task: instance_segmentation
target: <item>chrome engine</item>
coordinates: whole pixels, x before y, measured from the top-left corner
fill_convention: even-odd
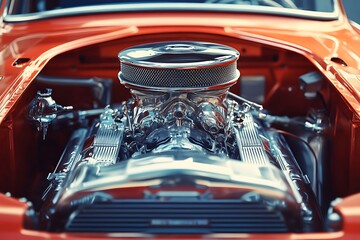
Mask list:
[[[307,177],[299,167],[284,137],[271,129],[259,106],[228,92],[229,88],[235,84],[240,75],[236,65],[239,53],[232,48],[218,44],[198,42],[164,42],[137,46],[120,52],[121,70],[119,74],[120,82],[130,89],[133,99],[106,107],[90,127],[82,127],[74,132],[54,172],[48,175],[50,183],[42,197],[44,202],[40,212],[40,223],[42,228],[53,231],[94,232],[188,233],[255,232],[292,232],[315,231],[322,227],[313,191]],[[42,117],[32,115],[33,119],[44,119],[47,113],[32,110]]]

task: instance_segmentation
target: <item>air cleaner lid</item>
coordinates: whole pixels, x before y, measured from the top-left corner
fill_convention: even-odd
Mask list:
[[[121,70],[119,77],[121,83],[131,88],[137,88],[157,90],[182,90],[203,89],[220,88],[229,86],[235,83],[239,76],[239,72],[237,69],[236,61],[240,54],[233,48],[223,45],[213,43],[199,42],[159,42],[132,47],[120,52],[119,57],[121,64]]]

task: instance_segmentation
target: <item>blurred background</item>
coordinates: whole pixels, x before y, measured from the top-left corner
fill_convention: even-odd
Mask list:
[[[360,24],[360,1],[358,0],[342,0],[344,6],[346,10],[348,17],[349,18],[354,21]]]

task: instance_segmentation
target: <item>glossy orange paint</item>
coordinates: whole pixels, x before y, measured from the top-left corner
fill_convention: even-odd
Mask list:
[[[360,75],[360,51],[357,47],[360,43],[360,38],[343,14],[337,21],[319,21],[271,16],[261,16],[253,14],[215,13],[158,13],[143,13],[101,14],[93,16],[79,16],[45,20],[26,23],[3,24],[1,37],[3,46],[0,53],[1,65],[0,73],[2,77],[0,81],[0,123],[4,118],[11,107],[18,99],[21,94],[50,59],[61,53],[81,47],[129,36],[163,33],[191,32],[210,33],[230,36],[291,50],[302,54],[312,62],[332,81],[335,86],[351,105],[355,113],[359,116],[360,109],[359,104],[360,96],[358,85],[358,75]],[[331,62],[331,57],[340,57],[347,63],[347,67],[340,66],[336,63]],[[19,58],[30,58],[30,62],[17,67],[12,64]]]
[[[348,156],[349,161],[345,164],[339,160],[335,162],[335,169],[341,168],[346,170],[343,177],[348,178],[346,187],[348,192],[354,192],[359,191],[359,178],[360,162],[358,158],[360,151],[360,47],[360,36],[358,31],[351,26],[341,8],[339,20],[329,21],[318,21],[275,16],[263,16],[255,14],[175,12],[171,13],[161,12],[103,14],[68,17],[15,24],[2,23],[0,37],[1,42],[0,57],[0,123],[8,128],[12,127],[10,116],[15,106],[19,104],[20,98],[49,61],[60,54],[83,47],[128,37],[138,37],[161,34],[196,33],[208,34],[231,37],[243,41],[248,41],[295,52],[305,57],[327,77],[341,99],[345,102],[343,117],[340,112],[333,118],[340,123],[345,118],[350,118],[351,126],[349,133],[351,140],[350,152]],[[113,238],[118,239],[133,239],[140,236],[121,234],[79,234],[38,232],[24,229],[23,220],[27,205],[13,198],[0,194],[0,232],[3,239],[86,239],[90,238],[97,239]],[[331,233],[283,234],[217,234],[205,236],[206,238],[221,239],[225,238],[236,239],[250,238],[255,239],[353,239],[360,238],[360,193],[346,197],[335,209],[342,215],[344,222],[343,231]],[[144,236],[154,238],[177,239],[181,238],[194,239],[205,238],[196,235],[186,236],[173,235],[169,236]],[[330,60],[335,57],[341,58],[348,66],[343,66]],[[20,58],[30,58],[28,62],[14,66],[14,62]],[[334,144],[341,144],[342,140],[340,137]],[[348,122],[339,124],[339,126],[346,125]],[[341,183],[346,180],[338,179]],[[5,4],[3,0],[2,10]],[[6,120],[10,120],[7,126]],[[339,184],[338,189],[343,185]]]

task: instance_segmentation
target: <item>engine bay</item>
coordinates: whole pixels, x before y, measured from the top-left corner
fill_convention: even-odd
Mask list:
[[[296,62],[300,56],[286,52],[282,55],[271,55],[275,50],[267,49],[268,55],[250,44],[248,48],[236,48],[221,44],[202,41],[175,41],[171,40],[130,46],[119,52],[120,70],[118,76],[120,84],[116,85],[109,73],[83,79],[82,72],[92,76],[92,57],[79,57],[87,66],[85,70],[68,68],[68,73],[79,71],[77,78],[69,78],[57,73],[68,63],[60,61],[77,51],[56,58],[38,77],[29,95],[22,101],[27,102],[21,113],[26,120],[22,125],[38,138],[38,149],[30,155],[37,159],[41,174],[34,177],[33,193],[24,194],[32,204],[31,211],[25,220],[26,228],[57,232],[124,232],[189,234],[232,233],[314,232],[331,230],[326,222],[326,215],[332,199],[342,194],[329,192],[331,151],[329,135],[333,124],[328,110],[332,104],[329,87],[324,83],[324,77],[314,67],[302,60],[303,67],[279,65],[283,75],[295,75],[298,82],[289,84],[282,82],[271,83],[267,78],[277,73],[258,73],[256,55],[275,63],[281,57]],[[242,75],[241,58],[244,53],[248,66]],[[109,53],[104,46],[99,55]],[[107,63],[105,56],[98,65]],[[69,93],[58,93],[67,88]],[[60,63],[59,69],[51,68]],[[105,67],[99,72],[108,72]],[[72,92],[82,93],[75,96]]]

